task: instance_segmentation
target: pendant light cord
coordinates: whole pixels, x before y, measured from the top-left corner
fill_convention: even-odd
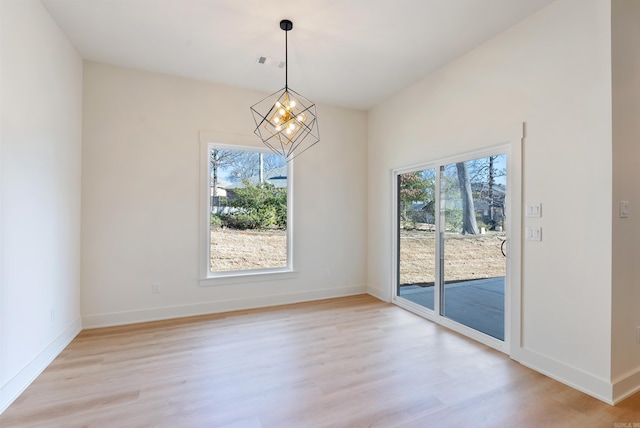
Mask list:
[[[285,30],[285,89],[288,89],[288,30]]]

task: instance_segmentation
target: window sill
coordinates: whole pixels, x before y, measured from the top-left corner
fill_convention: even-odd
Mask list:
[[[212,286],[238,284],[260,282],[295,279],[299,277],[299,272],[291,270],[278,270],[268,271],[264,270],[260,271],[231,272],[227,273],[213,274],[205,278],[199,279],[199,286],[203,287]]]

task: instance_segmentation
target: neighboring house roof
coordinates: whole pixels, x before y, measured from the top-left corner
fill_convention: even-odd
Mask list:
[[[217,180],[216,192],[216,196],[220,197],[224,197],[227,196],[226,188],[230,185],[230,182],[220,179]],[[210,196],[214,195],[213,183],[213,179],[210,184]]]
[[[283,188],[287,187],[287,177],[288,169],[287,165],[283,165],[283,166],[264,172],[264,178],[265,182],[271,183],[277,188]],[[230,184],[224,187],[226,189],[234,189],[243,187],[243,182],[241,181],[239,182]],[[259,181],[259,176],[253,176],[248,178],[249,184],[258,184],[260,180]]]

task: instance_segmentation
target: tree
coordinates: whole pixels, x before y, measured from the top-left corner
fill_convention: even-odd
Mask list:
[[[414,202],[424,202],[426,209],[433,211],[435,194],[434,196],[435,186],[434,181],[435,177],[432,170],[425,170],[405,173],[398,176],[400,181],[399,185],[400,209],[400,218],[406,222],[408,219],[408,210]]]
[[[464,162],[460,162],[455,164],[457,171],[462,203],[462,216],[463,218],[461,234],[470,234],[475,235],[479,233],[475,213],[475,209],[473,199],[473,195],[471,187],[471,183],[469,173],[466,165]]]
[[[489,211],[489,223],[492,230],[495,226],[494,211],[494,196],[493,191],[495,183],[495,175],[496,171],[494,166],[495,160],[497,156],[491,156],[487,159],[489,159],[489,170],[488,189]]]
[[[217,197],[218,175],[220,169],[233,164],[234,162],[243,152],[232,150],[226,150],[214,148],[210,152],[210,170],[211,184],[213,191],[212,197]],[[213,206],[213,200],[211,202]]]
[[[286,165],[286,161],[279,155],[269,153],[249,152],[240,152],[240,155],[235,158],[229,165],[229,175],[231,181],[237,182],[254,177],[261,177],[260,183],[264,181],[263,177],[264,171],[270,171],[276,168]]]
[[[503,185],[496,182],[497,178],[506,176],[506,170],[497,165],[504,165],[505,159],[505,155],[501,154],[473,160],[466,163],[469,171],[470,179],[473,184],[472,188],[474,192],[474,200],[481,200],[485,202],[488,208],[488,220],[484,220],[492,231],[501,223],[501,215],[497,215],[496,212],[501,212],[504,207],[504,200],[505,194]]]

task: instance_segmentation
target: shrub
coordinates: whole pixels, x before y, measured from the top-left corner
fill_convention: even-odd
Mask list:
[[[274,227],[281,228],[286,228],[287,214],[287,194],[286,189],[276,187],[269,183],[251,184],[246,179],[243,183],[244,187],[236,189],[234,198],[230,201],[230,205],[238,210],[227,214],[219,214],[223,225],[230,228],[239,229],[254,229]]]
[[[224,226],[234,229],[238,229],[243,230],[260,228],[260,222],[258,218],[254,215],[249,214],[244,212],[235,212],[228,214],[221,214],[220,217]]]
[[[210,220],[210,227],[213,229],[217,229],[222,227],[223,226],[223,222],[219,215],[217,214],[213,214],[212,212]]]
[[[409,231],[410,230],[415,230],[417,227],[417,222],[412,219],[410,219],[401,223],[401,227],[405,230]]]

